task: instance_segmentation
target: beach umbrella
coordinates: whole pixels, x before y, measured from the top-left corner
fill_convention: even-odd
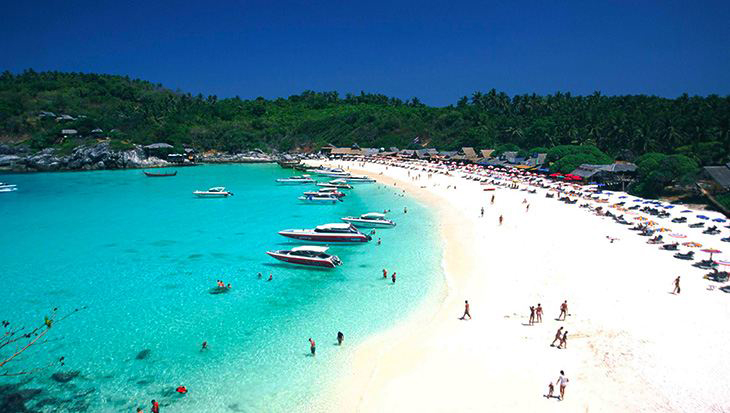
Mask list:
[[[689,213],[693,211],[690,210],[685,210],[681,211],[681,213]]]
[[[627,198],[627,196],[620,196],[617,198],[622,199]]]
[[[723,223],[721,222],[725,222],[728,220],[721,218],[715,218],[717,219],[713,219],[713,222],[718,222]]]
[[[730,261],[724,260],[718,260],[714,263],[717,264],[725,266],[730,266]]]
[[[643,221],[647,221],[647,218],[642,216],[638,216],[634,218],[636,219],[634,220]]]
[[[709,217],[704,215],[697,215],[697,218],[705,220],[709,219]]]
[[[670,209],[676,207],[673,205],[668,205],[663,207],[666,209]]]
[[[663,227],[658,229],[659,232],[670,232],[671,230],[671,229]]]
[[[713,254],[717,254],[722,252],[722,251],[712,248],[708,248],[710,249],[703,249],[702,251],[710,254],[710,258],[708,259],[712,260],[712,258]]]
[[[686,238],[687,236],[683,234],[679,233],[672,233],[668,235],[675,238]]]
[[[702,247],[702,244],[695,242],[686,242],[681,245],[691,248],[697,248]]]

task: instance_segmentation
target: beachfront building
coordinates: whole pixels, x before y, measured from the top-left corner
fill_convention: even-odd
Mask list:
[[[582,164],[570,174],[578,176],[589,182],[595,182],[608,188],[619,189],[624,191],[627,185],[635,179],[637,166],[635,164],[627,162],[618,162],[611,164]]]
[[[726,163],[725,165],[717,166],[705,166],[703,169],[703,177],[709,184],[714,193],[718,193],[730,191],[730,163]]]

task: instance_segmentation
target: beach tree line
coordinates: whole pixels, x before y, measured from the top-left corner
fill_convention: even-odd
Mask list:
[[[605,96],[598,92],[583,97],[559,92],[548,95],[508,95],[493,89],[460,98],[455,104],[444,107],[428,107],[417,98],[403,99],[368,93],[342,95],[335,91],[322,92],[306,91],[286,98],[264,99],[219,98],[213,95],[192,94],[166,88],[161,85],[124,76],[27,70],[19,74],[5,72],[0,75],[0,136],[7,141],[21,141],[35,149],[50,147],[70,148],[98,136],[111,137],[115,147],[162,142],[205,150],[241,151],[257,148],[268,150],[315,149],[329,143],[339,146],[418,148],[433,147],[444,150],[455,150],[462,147],[495,148],[497,153],[515,149],[518,153],[547,152],[553,171],[569,172],[582,163],[603,163],[617,159],[644,163],[639,172],[641,183],[635,189],[646,195],[663,191],[662,185],[689,178],[692,174],[684,169],[728,161],[730,146],[730,96],[681,96],[674,98],[641,95]],[[78,136],[61,138],[63,129],[76,129]]]

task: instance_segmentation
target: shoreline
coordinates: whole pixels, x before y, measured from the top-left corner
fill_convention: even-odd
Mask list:
[[[722,376],[714,376],[730,366],[730,356],[725,356],[723,342],[730,338],[730,333],[714,331],[717,321],[730,314],[730,306],[723,293],[706,291],[708,283],[700,277],[705,273],[656,249],[617,224],[574,207],[566,206],[538,194],[502,189],[496,190],[497,204],[489,206],[479,183],[435,174],[432,180],[408,181],[405,169],[368,163],[362,168],[351,162],[329,162],[398,186],[435,207],[443,244],[445,295],[435,309],[422,307],[389,330],[373,335],[355,349],[348,373],[329,395],[338,411],[530,411],[536,409],[543,411],[711,411],[729,401],[728,396],[720,396]],[[563,369],[571,380],[564,403],[543,398],[548,382],[555,379]],[[548,345],[560,325],[570,331],[570,350],[558,350]],[[545,309],[544,325],[527,326],[525,312],[540,301]],[[565,323],[554,321],[556,307],[567,298],[572,314]],[[669,295],[674,274],[683,275],[682,296]],[[469,299],[475,320],[460,322],[464,299]],[[533,208],[526,214],[520,200],[527,198]],[[478,207],[487,203],[485,218],[479,219]],[[495,224],[499,213],[506,216],[505,226]],[[620,237],[616,244],[606,241],[608,235]],[[625,394],[637,394],[636,399],[626,398]],[[444,188],[458,183],[458,190]],[[709,351],[714,360],[701,356]],[[703,336],[702,343],[691,341]]]

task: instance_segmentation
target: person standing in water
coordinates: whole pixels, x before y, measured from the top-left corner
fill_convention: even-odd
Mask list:
[[[267,281],[272,281],[273,279],[273,275],[271,272]]]
[[[387,269],[383,269],[383,278],[386,279],[387,279]]]
[[[344,342],[344,334],[340,331],[338,331],[337,335],[337,339],[338,345],[340,345],[341,347],[343,340]]]
[[[155,399],[151,400],[152,407],[151,408],[151,413],[160,413],[159,406],[159,404]]]
[[[316,345],[314,340],[311,337],[309,338],[311,355],[314,356],[315,356],[316,352]]]
[[[408,212],[407,209],[407,207],[404,207],[404,214]]]
[[[675,294],[679,294],[681,290],[680,285],[680,276],[676,276],[678,277],[674,280],[674,289],[672,293]]]
[[[203,341],[200,352],[208,350],[208,345],[207,341]]]
[[[558,319],[558,321],[564,321],[567,315],[568,308],[567,301],[566,299],[561,305],[560,308],[560,313]]]
[[[259,278],[257,279],[262,279],[262,274],[263,273],[259,272],[257,277]]]
[[[391,274],[392,283],[395,284],[396,280],[396,272],[393,272],[392,276]]]
[[[464,321],[467,315],[471,321],[472,317],[470,313],[470,306],[467,299],[466,301],[465,299],[465,305],[464,312],[461,318],[460,319]]]

